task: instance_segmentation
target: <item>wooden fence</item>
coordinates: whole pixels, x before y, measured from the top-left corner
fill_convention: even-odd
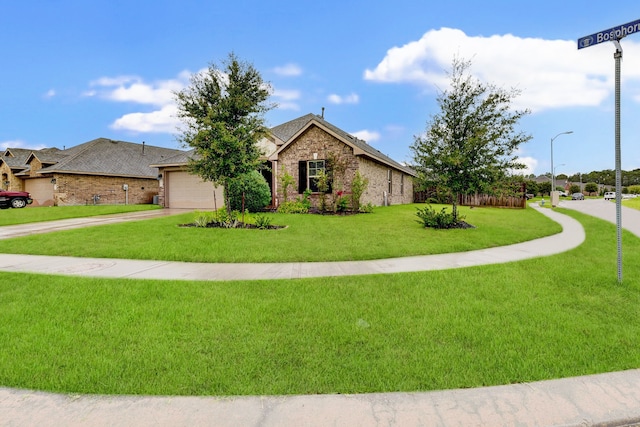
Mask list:
[[[503,197],[476,194],[474,195],[460,195],[457,203],[461,206],[493,207],[522,208],[526,208],[526,199],[523,195],[519,197],[515,196],[501,196]]]

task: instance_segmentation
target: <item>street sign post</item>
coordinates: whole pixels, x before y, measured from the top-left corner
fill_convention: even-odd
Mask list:
[[[640,31],[640,19],[632,22],[608,29],[588,36],[582,37],[578,39],[578,49],[581,49],[605,42],[617,40],[618,41],[626,36]]]
[[[589,47],[597,44],[610,41],[614,43],[616,50],[614,54],[615,64],[615,166],[616,176],[615,180],[616,194],[616,215],[617,237],[617,252],[618,282],[622,282],[622,231],[621,202],[622,196],[621,173],[620,134],[620,73],[622,54],[623,54],[620,40],[629,35],[640,31],[640,19],[632,22],[615,27],[587,36],[578,39],[578,49]]]

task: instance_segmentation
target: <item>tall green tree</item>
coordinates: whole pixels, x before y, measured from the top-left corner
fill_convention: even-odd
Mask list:
[[[522,117],[529,114],[529,110],[515,110],[511,108],[513,99],[520,93],[515,90],[503,90],[491,84],[485,84],[468,73],[472,62],[454,58],[450,74],[450,88],[440,93],[437,99],[440,111],[428,120],[425,134],[414,137],[414,142],[411,147],[414,159],[414,164],[421,177],[449,190],[452,194],[453,214],[454,222],[458,217],[457,210],[458,196],[462,194],[473,194],[477,192],[485,192],[506,176],[509,171],[524,168],[517,158],[516,151],[520,144],[530,140],[532,136],[516,131],[516,126]]]
[[[204,180],[225,187],[225,204],[229,213],[231,208],[227,190],[231,181],[259,168],[261,153],[257,143],[268,131],[263,114],[276,106],[267,102],[272,90],[252,64],[240,60],[231,52],[221,66],[212,63],[205,71],[193,75],[189,86],[175,94],[179,117],[184,125],[178,138],[185,146],[193,148],[195,152],[189,163],[190,171],[200,176]]]

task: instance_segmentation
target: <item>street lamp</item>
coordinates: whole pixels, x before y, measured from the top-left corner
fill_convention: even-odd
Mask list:
[[[555,191],[555,173],[553,165],[553,142],[558,136],[566,134],[571,134],[574,132],[572,131],[566,131],[558,134],[552,138],[551,139],[551,172],[552,178],[551,176],[552,185],[551,192]]]

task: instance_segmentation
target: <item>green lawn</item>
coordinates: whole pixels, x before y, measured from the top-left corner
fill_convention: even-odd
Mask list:
[[[132,212],[155,209],[160,209],[157,205],[90,205],[86,206],[50,207],[29,207],[21,209],[0,209],[0,226],[12,225],[46,221],[51,221],[64,219],[75,218]]]
[[[273,281],[197,282],[96,279],[0,273],[0,384],[4,386],[75,393],[178,395],[250,395],[418,391],[504,384],[613,371],[640,367],[640,319],[636,313],[640,302],[640,239],[624,232],[624,283],[617,284],[615,225],[569,210],[557,210],[578,219],[586,227],[586,243],[565,254],[506,264],[421,273]],[[439,239],[465,239],[443,233]]]
[[[622,200],[622,202],[623,206],[635,209],[640,210],[640,197],[636,197],[636,198]]]
[[[511,244],[557,233],[562,229],[559,225],[532,209],[519,210],[503,209],[477,209],[461,208],[460,213],[477,229],[457,230],[435,230],[422,228],[415,213],[417,205],[398,205],[389,207],[375,208],[374,213],[349,216],[326,216],[316,215],[270,214],[274,224],[288,226],[278,230],[195,228],[179,226],[193,221],[196,215],[192,213],[149,220],[63,231],[44,235],[34,235],[3,241],[0,251],[15,253],[114,258],[130,258],[198,262],[282,262],[358,260],[465,251]]]

